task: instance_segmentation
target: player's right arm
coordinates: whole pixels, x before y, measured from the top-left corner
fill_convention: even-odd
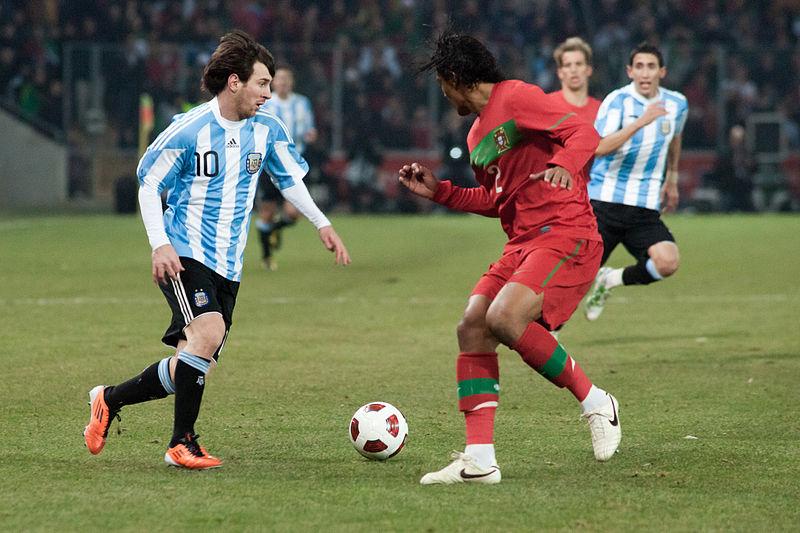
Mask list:
[[[152,275],[155,283],[164,284],[170,279],[177,279],[180,272],[184,270],[179,258],[166,233],[161,202],[161,192],[172,187],[180,174],[186,151],[185,148],[155,146],[159,143],[155,142],[147,150],[140,161],[137,170],[137,176],[140,184],[138,196],[142,218],[152,251]]]
[[[487,190],[483,187],[467,188],[456,186],[447,180],[441,181],[426,167],[415,162],[409,165],[404,165],[399,171],[399,181],[414,194],[428,199],[452,209],[473,213],[489,217],[500,217],[497,209]]]
[[[622,128],[623,100],[616,91],[608,96],[600,107],[595,123],[596,128],[601,137],[600,142],[595,152],[595,156],[603,156],[613,153],[621,147],[639,130],[658,118],[667,114],[666,108],[659,102],[651,104],[646,108],[644,113],[633,122]]]

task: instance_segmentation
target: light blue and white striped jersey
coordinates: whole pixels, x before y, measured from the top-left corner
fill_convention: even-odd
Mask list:
[[[286,99],[281,99],[275,93],[271,99],[266,101],[262,108],[272,113],[282,120],[288,128],[291,135],[295,142],[298,153],[303,154],[305,150],[306,146],[304,138],[308,131],[315,128],[315,124],[313,110],[310,100],[306,96],[291,92]]]
[[[262,108],[252,118],[232,122],[221,116],[218,102],[215,98],[185,113],[176,115],[171,123],[148,148],[139,163],[137,173],[140,185],[160,193],[167,189],[167,209],[164,214],[165,231],[178,255],[195,259],[226,278],[235,281],[240,280],[251,211],[260,170],[266,170],[277,188],[285,189],[302,180],[308,171],[308,164],[297,152],[288,129],[279,118]]]
[[[642,115],[649,104],[661,101],[668,114],[658,118],[639,130],[616,151],[604,156],[595,158],[590,174],[589,195],[591,199],[634,206],[656,210],[660,210],[660,190],[664,180],[669,144],[675,136],[681,134],[687,118],[688,106],[686,98],[679,92],[659,88],[659,94],[652,99],[648,99],[637,92],[633,83],[609,93],[601,105],[594,125],[601,137],[605,137],[629,125]]]

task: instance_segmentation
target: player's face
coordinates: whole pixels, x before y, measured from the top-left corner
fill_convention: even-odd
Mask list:
[[[557,74],[563,89],[568,89],[572,91],[579,91],[588,87],[588,80],[593,71],[592,66],[588,64],[584,53],[580,51],[567,51],[562,54],[561,59],[561,65],[557,70]]]
[[[271,97],[270,82],[273,80],[266,66],[260,62],[255,62],[252,75],[246,82],[240,85],[236,95],[237,110],[240,120],[255,116],[259,108],[265,101]]]
[[[292,72],[286,69],[278,69],[272,82],[272,90],[281,98],[286,98],[293,89],[294,81]]]
[[[452,83],[442,78],[437,75],[437,79],[444,95],[456,110],[460,116],[465,116],[469,115],[474,111],[469,107],[468,102],[462,91],[458,90]]]
[[[638,53],[633,58],[632,65],[627,66],[627,73],[629,78],[634,82],[637,92],[643,96],[650,98],[657,96],[661,79],[666,76],[666,68],[659,66],[658,58],[654,54],[644,53]]]

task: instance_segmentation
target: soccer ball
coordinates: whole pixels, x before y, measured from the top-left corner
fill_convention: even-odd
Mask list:
[[[375,460],[386,460],[399,453],[405,443],[408,432],[408,427],[405,417],[397,408],[386,402],[373,402],[360,407],[354,414],[350,422],[349,433],[351,442],[357,451],[365,457]]]

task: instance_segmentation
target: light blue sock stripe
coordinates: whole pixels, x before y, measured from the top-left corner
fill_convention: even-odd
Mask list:
[[[175,386],[170,376],[169,367],[169,362],[172,357],[167,357],[159,362],[158,371],[160,381],[165,390],[169,394],[175,394]]]
[[[652,259],[648,259],[646,263],[646,268],[649,274],[656,280],[661,280],[664,278],[659,273]]]
[[[180,352],[177,358],[181,361],[205,374],[207,373],[210,367],[210,361],[200,357],[184,352]]]
[[[256,226],[259,230],[264,232],[268,232],[272,231],[273,227],[273,224],[268,222],[264,222],[259,219],[259,220],[256,221]]]

